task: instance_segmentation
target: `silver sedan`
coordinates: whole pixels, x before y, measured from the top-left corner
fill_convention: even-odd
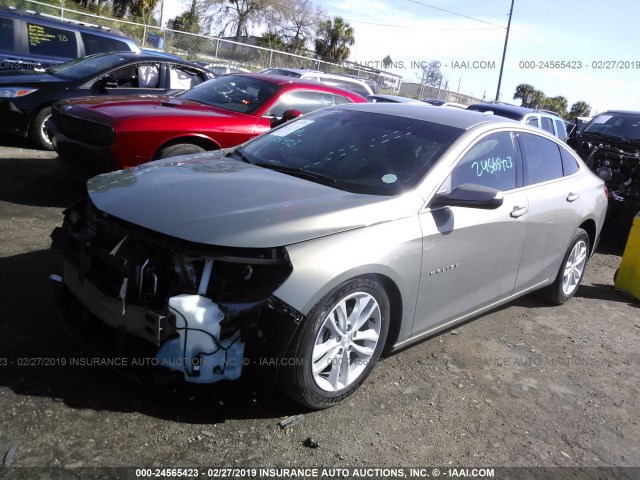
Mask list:
[[[64,225],[53,232],[54,245],[65,249],[60,302],[69,323],[110,332],[97,340],[115,345],[143,344],[152,363],[188,383],[248,383],[251,387],[275,385],[308,408],[326,408],[352,394],[365,379],[384,350],[396,350],[535,290],[557,305],[574,296],[599,238],[608,202],[603,184],[563,142],[539,129],[476,112],[425,108],[383,103],[330,107],[288,123],[235,149],[157,161],[129,170],[102,175],[88,181],[90,199],[67,210]]]

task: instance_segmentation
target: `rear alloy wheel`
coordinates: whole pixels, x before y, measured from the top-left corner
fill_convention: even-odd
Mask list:
[[[178,144],[167,147],[160,150],[157,156],[157,159],[161,159],[178,156],[192,154],[201,153],[205,151],[205,149],[197,145],[193,144]]]
[[[30,137],[32,141],[38,148],[46,150],[54,150],[53,146],[48,134],[46,131],[45,126],[46,121],[51,117],[52,113],[51,107],[45,107],[36,114],[30,126]]]
[[[587,233],[583,229],[578,229],[570,243],[554,283],[545,289],[543,293],[546,298],[553,303],[559,305],[564,303],[570,299],[575,293],[584,275],[589,254],[589,238]]]
[[[293,339],[289,357],[299,360],[285,370],[283,387],[292,398],[310,408],[319,409],[329,407],[352,394],[363,382],[379,358],[385,343],[388,331],[390,310],[388,297],[381,285],[374,280],[360,278],[346,282],[325,297],[311,312]]]

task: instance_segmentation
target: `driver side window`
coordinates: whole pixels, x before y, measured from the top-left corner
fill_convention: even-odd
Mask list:
[[[502,191],[506,191],[516,188],[517,183],[515,150],[511,134],[507,131],[489,135],[478,141],[463,157],[454,168],[450,176],[445,183],[448,192],[463,184],[476,184],[496,189]]]
[[[117,83],[117,88],[131,89],[134,88],[157,88],[159,85],[160,64],[150,63],[131,65],[117,70],[111,73],[111,75]]]

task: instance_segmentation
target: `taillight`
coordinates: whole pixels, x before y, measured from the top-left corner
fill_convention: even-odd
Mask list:
[[[605,196],[608,200],[609,194],[608,189],[606,185],[603,185]]]

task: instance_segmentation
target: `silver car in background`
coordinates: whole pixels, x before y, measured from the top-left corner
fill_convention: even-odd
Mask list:
[[[416,108],[410,105],[380,103],[331,107],[302,117],[234,149],[157,161],[129,170],[98,176],[88,182],[90,199],[67,209],[64,224],[53,232],[54,246],[65,250],[60,300],[67,321],[102,345],[131,346],[127,354],[144,352],[156,367],[184,382],[246,384],[253,390],[276,386],[307,407],[326,408],[352,394],[368,375],[383,351],[394,351],[534,290],[541,290],[549,300],[559,305],[574,295],[599,238],[608,202],[603,184],[563,142],[541,130],[492,115],[454,109]]]

